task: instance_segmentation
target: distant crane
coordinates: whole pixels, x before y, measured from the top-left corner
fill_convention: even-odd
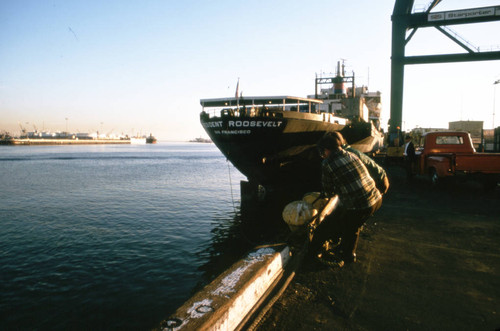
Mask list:
[[[21,130],[21,137],[26,136],[27,132],[25,128],[22,126],[20,122],[18,122],[19,126]]]

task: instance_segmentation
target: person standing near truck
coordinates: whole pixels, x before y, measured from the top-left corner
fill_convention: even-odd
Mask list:
[[[408,182],[409,181],[413,180],[414,170],[414,165],[416,156],[415,155],[415,148],[410,135],[406,135],[404,149],[403,156],[404,154],[404,161],[406,172]]]
[[[320,261],[332,266],[342,267],[346,263],[356,261],[356,250],[360,232],[365,221],[381,207],[382,201],[382,195],[376,187],[375,181],[370,175],[365,165],[356,155],[343,149],[341,140],[336,135],[325,135],[318,143],[318,147],[323,158],[322,165],[322,179],[323,193],[326,197],[339,196],[340,206],[338,211],[323,221],[316,230],[310,247]],[[326,241],[331,240],[335,241],[341,238],[340,244],[334,253],[326,251],[319,252]]]

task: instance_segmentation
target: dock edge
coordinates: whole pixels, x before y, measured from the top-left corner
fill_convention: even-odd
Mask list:
[[[234,330],[239,328],[255,310],[259,303],[263,301],[274,285],[282,276],[285,268],[291,258],[290,248],[284,244],[274,246],[257,248],[253,250],[244,258],[240,260],[182,305],[171,317],[163,321],[160,325],[160,330]]]

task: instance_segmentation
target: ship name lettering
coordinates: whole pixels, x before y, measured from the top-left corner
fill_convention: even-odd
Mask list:
[[[203,126],[206,128],[222,128],[222,123],[224,122],[220,121],[215,121],[217,122],[207,122],[203,123]]]
[[[228,126],[229,128],[234,127],[280,127],[283,122],[281,121],[228,121]]]

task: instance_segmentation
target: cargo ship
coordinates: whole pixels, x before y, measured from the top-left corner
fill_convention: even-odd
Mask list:
[[[156,136],[155,138],[151,133],[146,139],[146,143],[151,144],[156,144],[157,142]]]
[[[339,65],[336,75],[331,77],[316,77],[316,95],[305,98],[290,96],[264,96],[246,97],[238,96],[238,90],[234,98],[200,99],[202,110],[199,120],[210,138],[225,156],[248,180],[246,187],[262,196],[273,191],[294,190],[301,191],[320,190],[321,185],[320,157],[315,145],[326,132],[340,131],[352,146],[366,153],[374,152],[382,146],[383,135],[379,128],[379,116],[375,119],[374,111],[380,112],[380,92],[370,95],[367,88],[357,88],[354,84],[354,75],[346,77]],[[324,84],[330,84],[328,88],[317,90]],[[345,87],[346,82],[353,85],[349,88]],[[372,108],[372,118],[368,117]]]

